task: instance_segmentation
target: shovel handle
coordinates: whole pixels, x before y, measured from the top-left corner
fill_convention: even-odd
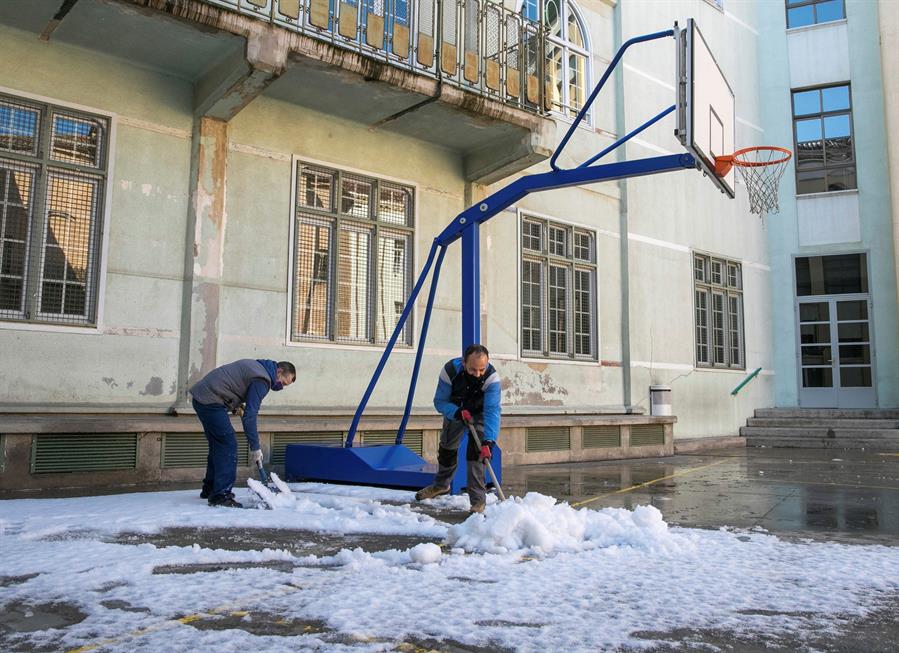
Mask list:
[[[490,479],[497,491],[500,500],[504,501],[506,498],[494,472],[490,459],[486,459],[485,462]],[[481,451],[482,443],[478,435],[476,427],[472,421],[462,418],[471,436],[474,440],[478,450]]]

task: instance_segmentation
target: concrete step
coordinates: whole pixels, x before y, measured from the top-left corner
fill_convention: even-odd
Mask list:
[[[899,409],[845,409],[823,408],[772,408],[756,409],[753,414],[757,418],[802,418],[855,419],[899,419]]]
[[[805,448],[847,450],[862,450],[880,452],[899,452],[899,438],[893,439],[853,439],[849,440],[841,438],[797,438],[763,437],[752,436],[746,438],[746,447],[789,448]]]
[[[785,427],[748,427],[740,427],[740,435],[747,437],[756,436],[786,438],[816,438],[868,439],[895,439],[899,442],[899,429],[869,429],[847,428],[807,428]]]
[[[899,429],[899,419],[858,419],[836,418],[815,418],[811,417],[805,418],[753,417],[747,420],[747,426],[752,427],[774,427],[795,428],[799,429],[808,428],[860,429]]]

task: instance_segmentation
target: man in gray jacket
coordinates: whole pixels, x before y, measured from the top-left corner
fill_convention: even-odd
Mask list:
[[[237,446],[236,435],[230,421],[229,413],[240,413],[246,438],[250,446],[254,463],[262,460],[262,453],[257,429],[257,416],[262,400],[270,390],[279,391],[294,382],[296,375],[294,364],[286,361],[277,362],[265,359],[243,359],[214,369],[189,389],[193,407],[202,424],[209,446],[206,473],[200,498],[207,498],[210,506],[242,507],[231,491],[236,480],[237,460]]]

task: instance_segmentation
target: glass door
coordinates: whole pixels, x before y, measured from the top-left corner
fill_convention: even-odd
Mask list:
[[[807,407],[863,408],[876,406],[876,396],[873,381],[873,361],[869,323],[870,301],[867,295],[859,296],[845,296],[801,298],[798,304],[800,391],[800,406]]]

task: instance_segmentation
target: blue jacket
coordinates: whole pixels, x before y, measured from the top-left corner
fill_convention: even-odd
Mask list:
[[[499,433],[501,412],[501,392],[499,375],[490,364],[480,385],[476,401],[464,407],[470,411],[476,422],[483,421],[483,440],[495,442]],[[461,356],[450,361],[441,369],[434,399],[434,407],[447,419],[454,420],[457,412],[465,403],[464,398],[460,398],[460,388],[457,386],[454,393],[454,385],[459,386],[465,379]],[[451,376],[450,370],[455,371]]]
[[[271,387],[276,384],[277,365],[275,361],[266,359],[256,359],[269,374],[270,384],[260,379],[255,380],[248,386],[242,420],[245,435],[250,445],[251,451],[260,449],[259,437],[257,427],[257,416],[263,399],[268,393]]]

